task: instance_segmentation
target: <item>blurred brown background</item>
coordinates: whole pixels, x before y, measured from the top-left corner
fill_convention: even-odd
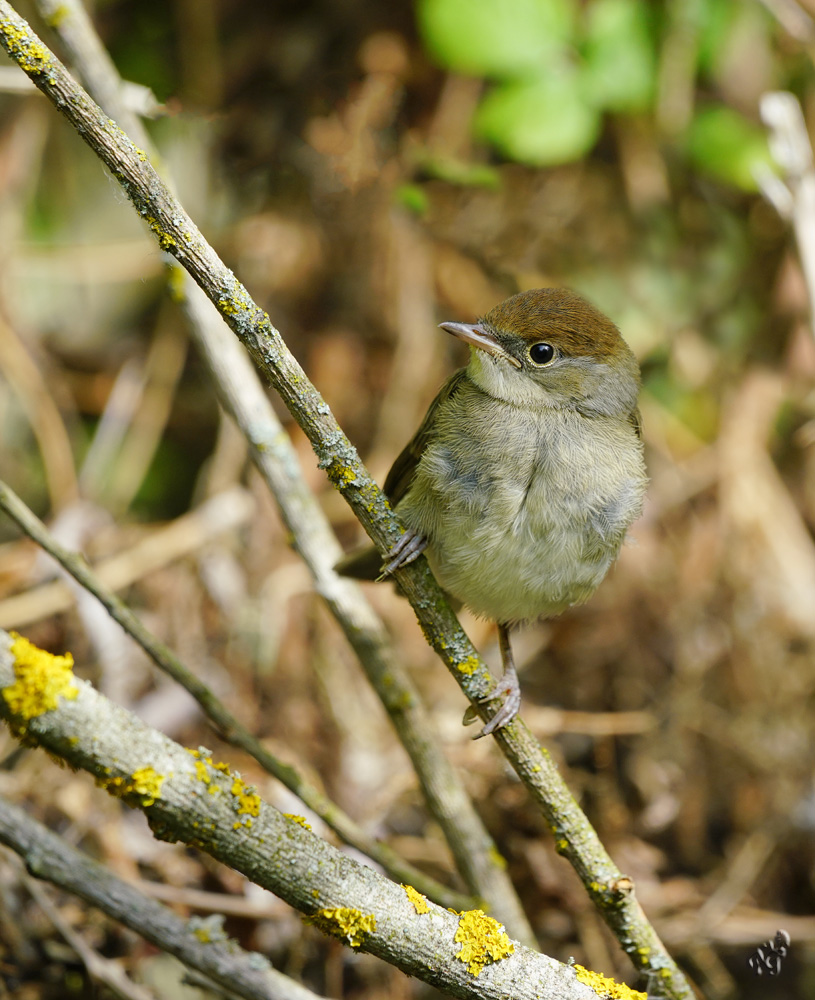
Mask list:
[[[815,996],[815,390],[815,354],[807,294],[789,227],[748,183],[737,184],[687,145],[696,110],[717,103],[758,126],[758,100],[767,89],[793,88],[808,112],[814,99],[813,40],[804,5],[745,3],[650,4],[654,86],[650,105],[634,113],[604,113],[596,143],[574,162],[537,166],[516,162],[474,136],[469,121],[490,83],[447,71],[431,58],[410,3],[108,0],[95,6],[95,21],[124,78],[150,87],[165,109],[149,126],[190,213],[279,328],[380,481],[445,377],[466,358],[436,322],[473,319],[514,291],[556,283],[578,288],[616,321],[641,361],[643,426],[651,484],[646,511],[616,567],[590,604],[518,636],[525,720],[563,762],[571,785],[668,945],[711,999]],[[423,808],[406,758],[296,557],[235,429],[223,416],[164,281],[161,252],[97,160],[37,93],[16,93],[2,78],[0,96],[0,470],[16,491],[70,543],[96,560],[122,553],[128,568],[127,601],[281,754],[307,771],[357,819],[438,876],[455,881],[447,849]],[[157,843],[139,815],[0,732],[0,789],[120,873],[165,883],[183,907],[191,888],[236,895],[227,930],[318,991],[344,997],[431,996],[430,989],[324,938],[275,900],[204,856]],[[603,928],[541,819],[493,746],[462,729],[463,697],[422,639],[409,606],[384,586],[369,589],[435,715],[439,731],[510,866],[544,951],[631,980],[628,963]],[[290,812],[303,810],[238,752],[222,747],[184,696],[168,686],[105,618],[86,605],[53,608],[40,588],[53,569],[8,522],[0,522],[0,623],[55,651],[69,650],[97,686],[189,746],[207,745]],[[87,995],[82,965],[20,887],[5,853],[0,868],[0,970],[15,998]],[[96,948],[125,960],[163,996],[181,996],[159,955],[76,901],[55,897]],[[348,547],[360,534],[296,427],[291,428],[307,475]],[[790,931],[793,949],[777,982],[750,975],[746,957],[780,927]],[[178,518],[240,482],[254,505],[227,495],[228,529]],[[464,615],[462,624],[495,664],[493,628]],[[169,531],[164,556],[146,557],[140,544],[162,527]],[[716,51],[701,57],[707,15],[721,20]],[[50,45],[55,40],[21,2]]]

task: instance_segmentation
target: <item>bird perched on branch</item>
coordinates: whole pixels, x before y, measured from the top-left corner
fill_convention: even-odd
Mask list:
[[[508,633],[514,624],[553,616],[590,598],[617,557],[628,529],[641,512],[646,483],[637,399],[640,381],[638,363],[614,324],[580,295],[557,287],[522,292],[500,303],[476,324],[445,322],[439,326],[470,346],[470,363],[450,377],[434,400],[417,432],[397,458],[383,488],[407,530],[380,571],[380,558],[373,547],[347,557],[337,568],[346,575],[370,580],[390,573],[424,553],[442,589],[477,615],[497,622],[504,673],[498,692],[505,700],[479,735],[486,735],[509,723],[519,710],[520,690]]]

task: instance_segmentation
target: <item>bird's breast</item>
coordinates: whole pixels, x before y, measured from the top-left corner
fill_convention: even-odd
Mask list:
[[[631,424],[615,418],[588,418],[572,410],[531,411],[517,408],[471,392],[455,397],[439,417],[408,492],[397,509],[408,525],[428,537],[428,559],[441,585],[476,613],[505,623],[555,614],[590,597],[617,555],[629,526],[640,513],[646,480],[640,442]]]

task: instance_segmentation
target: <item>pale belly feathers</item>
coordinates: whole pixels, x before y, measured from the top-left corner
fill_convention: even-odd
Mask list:
[[[487,406],[477,392],[458,393],[439,411],[437,429],[419,464],[412,485],[396,509],[407,525],[428,538],[426,555],[441,587],[477,614],[506,624],[549,616],[588,599],[615,560],[630,525],[640,513],[646,482],[641,443],[632,425],[605,417],[587,417],[574,410],[549,409],[532,412],[490,398]]]

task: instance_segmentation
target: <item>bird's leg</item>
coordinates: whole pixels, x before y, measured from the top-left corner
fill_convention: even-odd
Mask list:
[[[491,695],[491,699],[503,695],[503,703],[494,716],[485,725],[475,738],[486,736],[507,725],[519,713],[521,698],[519,680],[511,648],[509,635],[510,625],[498,623],[499,643],[504,672],[497,691]]]
[[[427,538],[408,527],[397,543],[388,553],[388,561],[383,565],[380,579],[392,574],[395,570],[412,562],[424,551],[428,543]]]

